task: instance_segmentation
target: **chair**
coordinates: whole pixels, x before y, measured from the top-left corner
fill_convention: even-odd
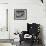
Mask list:
[[[25,41],[24,35],[27,34],[31,35],[32,36],[29,40],[33,46],[34,41],[35,42],[39,43],[39,38],[40,28],[40,24],[33,23],[31,24],[27,23],[27,31],[22,31],[22,34],[18,35],[20,36],[20,45],[22,41]],[[29,38],[25,39],[28,40],[28,39]]]

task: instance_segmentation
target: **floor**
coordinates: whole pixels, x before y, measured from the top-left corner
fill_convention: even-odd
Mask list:
[[[11,43],[0,43],[0,46],[12,46]]]
[[[24,42],[23,41],[21,45],[18,46],[32,46],[30,44]],[[40,44],[41,45],[37,44],[36,45],[34,44],[33,46],[44,46]]]

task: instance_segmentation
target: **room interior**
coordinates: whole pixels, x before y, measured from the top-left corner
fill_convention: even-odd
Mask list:
[[[42,46],[44,46],[45,45],[46,46],[46,36],[45,36],[46,35],[46,13],[45,12],[46,12],[46,8],[45,8],[46,7],[46,1],[45,0],[13,0],[11,1],[11,0],[4,0],[4,1],[2,0],[2,1],[0,1],[0,14],[1,16],[0,16],[0,46],[5,46],[8,45],[8,46],[33,46],[24,42],[24,40],[20,43],[20,39],[21,39],[19,35],[25,36],[24,35],[22,35],[23,30],[25,32],[29,31],[30,32],[30,30],[32,30],[32,32],[35,32],[35,30],[39,30],[39,29],[36,28],[36,29],[34,28],[35,26],[37,27],[36,25],[40,24],[40,36],[35,36],[35,33],[31,34],[30,33],[24,33],[28,36],[30,35],[30,37],[28,37],[29,41],[31,40],[29,38],[31,37],[35,41],[33,38],[35,38],[35,37],[40,37],[42,41],[42,44],[44,44]],[[27,28],[27,23],[29,23],[29,25],[31,24],[32,25],[34,23],[36,24],[34,27],[33,26],[30,28],[30,26],[29,26],[29,30],[28,30],[28,28]],[[27,39],[27,37],[24,38]],[[38,41],[40,41],[39,39]],[[3,16],[3,19],[2,19]],[[22,44],[22,45],[19,45]],[[4,13],[2,14],[2,13]],[[38,34],[39,35],[39,33]],[[39,27],[38,27],[39,28]],[[22,37],[23,38],[23,37]],[[27,41],[27,40],[26,40]],[[37,40],[36,41],[37,41]],[[31,42],[30,42],[31,43]],[[37,45],[36,45],[37,46]],[[40,46],[41,46],[41,45]]]

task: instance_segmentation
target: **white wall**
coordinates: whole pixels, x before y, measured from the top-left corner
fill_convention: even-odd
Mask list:
[[[7,13],[8,5],[6,4],[0,4],[0,39],[8,39],[9,37],[9,32],[6,31],[7,29],[6,30],[7,26]]]
[[[0,0],[0,3],[8,3],[8,0]]]

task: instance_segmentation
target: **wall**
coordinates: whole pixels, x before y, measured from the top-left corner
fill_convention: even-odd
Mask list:
[[[0,39],[8,39],[9,37],[9,32],[6,31],[7,29],[6,30],[7,26],[7,13],[8,5],[6,4],[1,4],[0,2]]]
[[[0,3],[7,3],[9,1],[7,0],[0,0]]]

